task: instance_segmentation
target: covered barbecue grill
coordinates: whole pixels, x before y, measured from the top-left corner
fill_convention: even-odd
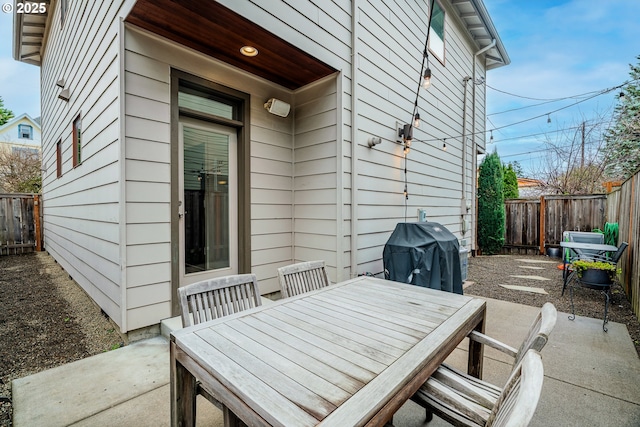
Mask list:
[[[417,223],[399,223],[384,246],[383,259],[386,276],[391,280],[439,290],[462,294],[462,279],[458,238],[441,224],[433,222],[419,222]]]

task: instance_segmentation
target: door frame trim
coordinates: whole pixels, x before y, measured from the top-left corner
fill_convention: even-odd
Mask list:
[[[180,315],[180,310],[177,292],[180,283],[179,270],[179,219],[178,215],[179,187],[178,182],[179,176],[179,119],[181,114],[187,116],[196,118],[235,128],[237,135],[238,205],[237,209],[238,241],[237,249],[238,267],[238,274],[251,273],[251,206],[250,191],[251,187],[250,174],[250,94],[245,93],[199,77],[171,68],[171,132],[170,147],[171,199],[170,204],[171,208],[171,306],[172,316]],[[237,108],[237,116],[232,120],[225,119],[179,108],[178,103],[178,93],[181,80],[200,86],[223,97]]]

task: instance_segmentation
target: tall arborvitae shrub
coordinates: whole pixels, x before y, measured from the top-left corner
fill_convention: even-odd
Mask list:
[[[478,185],[478,243],[481,250],[487,254],[494,254],[499,253],[504,243],[505,223],[504,190],[503,168],[497,152],[485,156],[480,166]]]
[[[519,196],[518,181],[516,173],[511,163],[507,165],[503,165],[504,195],[504,199],[517,199]]]

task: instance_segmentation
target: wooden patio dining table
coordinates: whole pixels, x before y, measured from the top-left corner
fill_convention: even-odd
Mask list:
[[[294,297],[173,332],[170,344],[171,366],[171,404],[172,426],[191,426],[195,424],[195,380],[224,405],[225,425],[288,426],[382,426],[404,404],[455,348],[473,330],[484,331],[485,302],[481,299],[363,276]],[[481,377],[483,346],[470,341],[468,368],[472,375]]]

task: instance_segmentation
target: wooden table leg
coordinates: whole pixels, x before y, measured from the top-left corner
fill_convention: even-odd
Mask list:
[[[172,427],[195,427],[196,403],[196,381],[194,376],[177,360],[176,356],[177,350],[175,342],[171,340],[170,345],[170,383],[171,405],[171,423]]]
[[[225,406],[223,404],[223,411],[224,427],[247,427],[247,425],[230,410]]]
[[[475,341],[469,340],[468,369],[468,374],[477,378],[482,379],[484,346],[482,344]],[[482,314],[482,317],[479,321],[474,330],[484,334],[485,330],[486,306],[485,304],[485,309]]]

